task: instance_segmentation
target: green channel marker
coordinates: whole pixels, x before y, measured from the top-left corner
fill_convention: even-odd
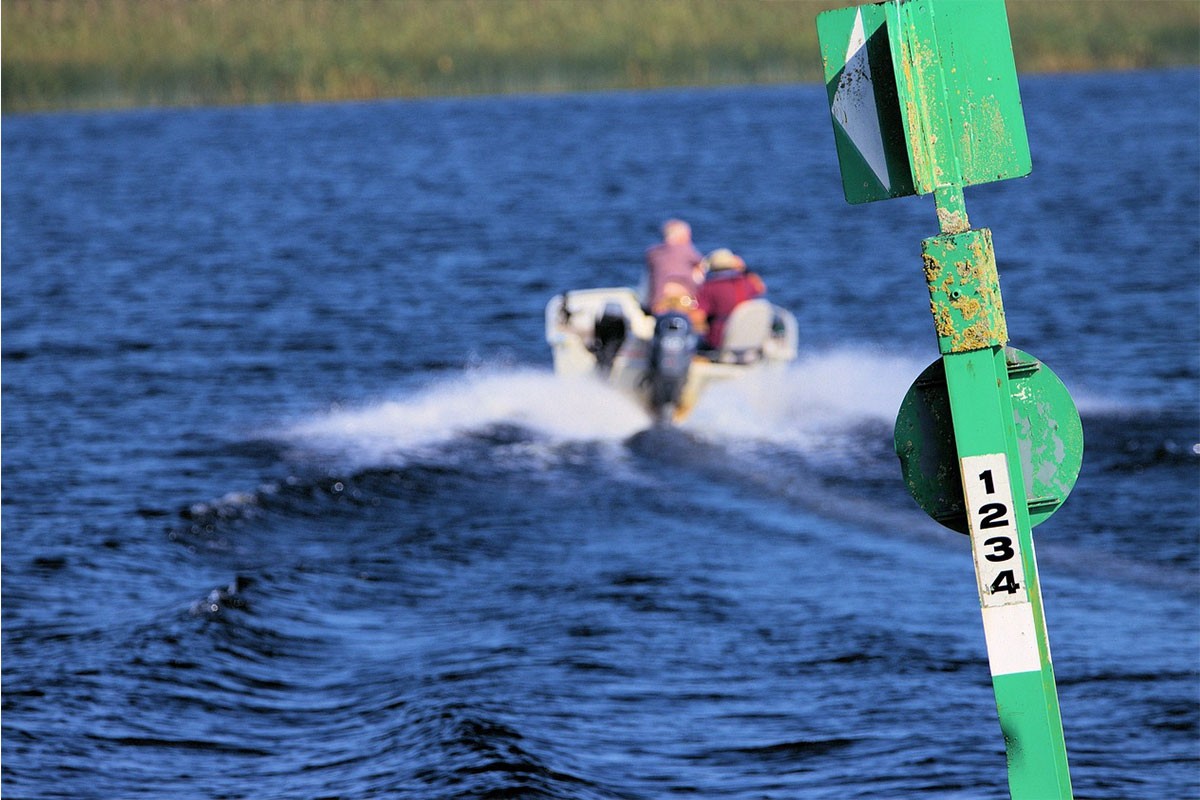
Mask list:
[[[1004,0],[895,0],[822,13],[816,20],[846,201],[854,203],[933,193],[940,234],[923,241],[923,260],[942,369],[927,369],[910,391],[897,420],[895,443],[907,484],[920,505],[941,523],[969,534],[997,710],[1006,748],[1010,792],[1014,800],[1070,800],[1072,792],[1031,529],[1060,506],[1074,484],[1082,457],[1082,432],[1076,409],[1059,381],[1034,358],[1010,348],[991,233],[970,228],[963,192],[965,186],[1027,175],[1031,165]]]

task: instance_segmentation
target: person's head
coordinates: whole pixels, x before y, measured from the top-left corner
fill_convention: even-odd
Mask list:
[[[663,223],[662,227],[663,241],[669,244],[691,243],[692,232],[689,224],[679,219],[670,219]]]
[[[702,261],[702,267],[706,273],[711,272],[736,271],[744,271],[746,267],[744,260],[725,247],[710,252]]]

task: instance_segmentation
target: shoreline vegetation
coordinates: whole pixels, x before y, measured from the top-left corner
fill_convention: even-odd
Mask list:
[[[816,82],[822,78],[814,17],[822,10],[855,4],[847,0],[0,0],[0,110],[7,113],[143,107],[246,104]],[[1200,65],[1200,0],[1007,0],[1017,66],[1020,73],[1156,68]]]

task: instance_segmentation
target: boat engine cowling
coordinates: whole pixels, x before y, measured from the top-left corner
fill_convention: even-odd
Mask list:
[[[664,408],[678,406],[696,350],[697,344],[690,319],[684,313],[668,312],[657,317],[651,351],[649,378],[651,385],[651,405],[656,412],[661,412]]]
[[[595,322],[593,340],[590,348],[595,356],[598,370],[603,374],[607,375],[611,369],[615,358],[625,340],[628,329],[628,323],[625,314],[618,303],[608,303]]]

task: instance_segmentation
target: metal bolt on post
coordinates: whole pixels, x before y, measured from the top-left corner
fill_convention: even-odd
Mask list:
[[[1068,799],[1073,797],[1031,531],[1060,506],[1073,486],[1082,460],[1082,430],[1076,408],[1058,378],[1038,360],[1009,346],[991,231],[970,228],[963,191],[965,186],[1027,175],[1031,164],[1003,0],[893,0],[822,13],[817,19],[835,137],[847,201],[858,203],[916,194],[933,194],[940,233],[923,241],[922,255],[940,358],[918,378],[904,400],[897,421],[894,441],[908,488],[921,507],[942,524],[969,535],[997,709],[1007,753],[1010,792],[1014,800]]]

